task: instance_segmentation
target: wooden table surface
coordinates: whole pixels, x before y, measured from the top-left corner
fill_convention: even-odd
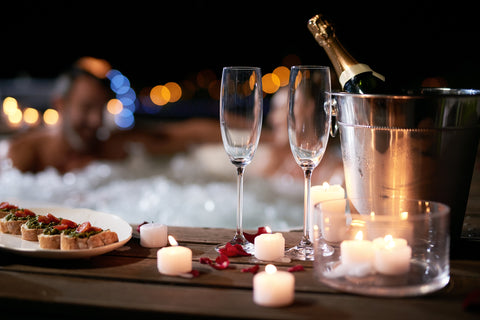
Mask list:
[[[308,319],[312,318],[327,319],[376,318],[382,317],[409,319],[479,319],[480,314],[463,310],[462,304],[467,295],[480,288],[480,260],[451,260],[451,282],[444,289],[426,296],[400,299],[366,297],[343,293],[331,289],[314,279],[312,262],[301,262],[306,271],[296,272],[295,301],[291,306],[280,308],[266,308],[254,304],[252,298],[252,273],[241,273],[242,268],[253,266],[257,262],[251,257],[230,257],[232,268],[220,271],[199,263],[199,257],[215,258],[217,254],[214,249],[216,244],[225,242],[231,238],[233,230],[224,229],[170,227],[169,232],[183,245],[193,249],[193,268],[200,271],[200,276],[191,279],[165,276],[158,273],[156,265],[156,250],[140,247],[138,239],[133,239],[120,249],[104,255],[88,259],[72,260],[47,260],[19,256],[6,252],[0,252],[0,315],[11,314],[37,318],[59,316],[64,319],[92,317],[119,316],[125,319],[129,316],[152,318],[161,316],[178,319],[199,318],[290,319]],[[299,232],[284,233],[287,245],[294,245],[300,237]],[[276,264],[279,269],[285,269],[299,262]]]

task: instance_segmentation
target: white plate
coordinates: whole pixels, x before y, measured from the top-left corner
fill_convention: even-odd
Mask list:
[[[21,239],[21,235],[15,235],[0,233],[0,249],[5,249],[23,255],[42,258],[67,259],[84,258],[100,255],[111,251],[123,246],[132,236],[132,228],[127,222],[117,216],[111,214],[95,211],[88,209],[78,209],[55,207],[57,208],[28,208],[38,215],[44,215],[50,213],[59,218],[63,218],[71,220],[79,224],[88,221],[94,226],[104,229],[110,229],[118,234],[119,242],[97,248],[89,249],[66,250],[40,249],[38,242],[27,241]]]

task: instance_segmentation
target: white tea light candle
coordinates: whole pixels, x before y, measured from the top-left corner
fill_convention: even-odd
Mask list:
[[[295,278],[293,274],[285,271],[278,271],[274,265],[269,264],[265,267],[265,271],[255,275],[253,279],[253,299],[256,304],[269,307],[278,307],[290,305],[294,300],[294,296]]]
[[[311,186],[311,192],[312,206],[324,201],[331,200],[335,200],[344,199],[345,195],[345,190],[339,185],[331,185],[327,182],[325,182],[321,185]],[[346,223],[338,220],[337,212],[343,219],[345,211],[344,212],[345,207],[341,208],[338,206],[335,210],[330,212],[327,218],[328,224],[323,224],[328,227],[326,230],[321,226],[324,237],[328,241],[337,242],[343,240],[343,236],[337,233],[337,227],[343,222],[343,227]],[[311,239],[314,239],[313,229],[309,230]],[[313,217],[309,217],[310,221],[314,222],[313,221]],[[338,238],[342,237],[342,239]]]
[[[359,231],[356,235],[354,240],[344,240],[340,245],[341,254],[340,258],[342,266],[347,274],[351,276],[362,277],[374,272],[373,264],[374,252],[373,242],[368,240],[363,240],[363,232]]]
[[[336,201],[327,201],[320,203],[320,229],[322,233],[322,237],[327,241],[332,242],[340,242],[346,238],[347,230],[347,224],[345,212],[346,203],[346,199],[339,199]]]
[[[377,272],[387,275],[399,275],[407,273],[410,269],[410,261],[412,253],[411,247],[407,245],[407,240],[399,238],[394,238],[390,235],[388,235],[383,238],[377,238],[373,240],[374,252],[374,266]]]
[[[159,272],[166,275],[176,276],[185,273],[192,272],[192,251],[188,248],[182,246],[178,246],[178,244],[172,236],[168,236],[169,241],[172,246],[168,247],[164,247],[157,251],[157,267]]]
[[[158,223],[150,223],[144,224],[140,227],[140,242],[141,246],[149,248],[158,248],[166,246],[168,243],[167,235],[168,237],[168,228],[166,225]]]
[[[278,233],[272,234],[267,233],[256,236],[254,242],[254,254],[257,259],[267,261],[274,261],[284,257],[285,244],[285,240],[282,234]]]
[[[345,195],[345,190],[339,185],[329,185],[326,181],[321,185],[311,186],[311,192],[312,204],[314,205],[318,203],[323,201],[330,200],[344,199]]]

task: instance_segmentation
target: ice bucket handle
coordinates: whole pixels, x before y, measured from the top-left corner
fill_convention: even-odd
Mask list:
[[[335,138],[337,134],[339,129],[338,130],[337,115],[337,111],[338,107],[336,99],[330,95],[331,111],[331,119],[330,136],[333,138]]]

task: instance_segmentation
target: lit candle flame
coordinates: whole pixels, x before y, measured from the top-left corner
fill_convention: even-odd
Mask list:
[[[266,264],[265,271],[266,273],[271,274],[275,273],[277,270],[277,268],[272,264],[268,264],[267,266]]]
[[[325,191],[328,190],[330,186],[328,182],[324,182],[322,185],[322,186]]]
[[[403,220],[407,220],[408,218],[408,212],[404,211],[406,212],[401,212],[400,215],[400,219]]]
[[[384,237],[385,244],[385,248],[387,249],[391,249],[395,247],[395,241],[394,243],[392,235],[389,234]]]
[[[363,240],[363,233],[362,231],[358,231],[355,237],[355,240]]]
[[[169,235],[168,238],[168,240],[171,246],[178,246],[178,243],[173,236]]]
[[[271,228],[268,226],[265,227],[266,233],[271,234],[272,232]]]

